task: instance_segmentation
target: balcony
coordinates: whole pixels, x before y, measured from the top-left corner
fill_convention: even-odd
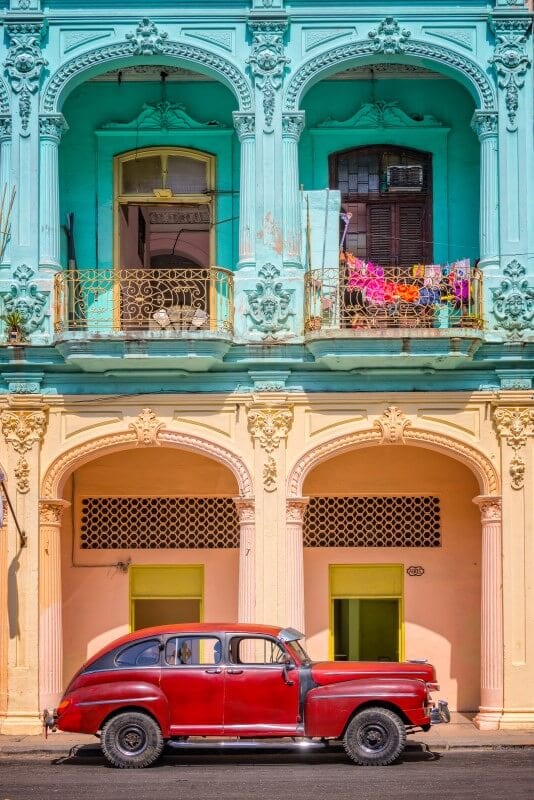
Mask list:
[[[204,371],[223,358],[232,341],[233,331],[233,275],[227,270],[216,267],[202,268],[185,267],[177,268],[71,269],[56,275],[54,325],[56,342],[66,361],[77,365],[87,371],[98,371],[143,368],[178,368],[182,366],[190,370]],[[195,364],[191,357],[191,340],[195,340]]]
[[[305,335],[308,348],[316,359],[331,369],[371,368],[388,366],[388,359],[397,366],[451,368],[471,358],[482,342],[482,273],[464,261],[445,267],[437,265],[417,265],[413,267],[383,267],[364,262],[349,255],[349,259],[338,267],[308,271],[305,280]]]

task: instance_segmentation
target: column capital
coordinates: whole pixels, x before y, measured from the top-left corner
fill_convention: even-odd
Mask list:
[[[63,134],[68,130],[68,125],[63,115],[61,114],[55,114],[51,115],[41,115],[39,118],[39,132],[41,140],[47,140],[59,143]]]
[[[0,115],[0,142],[7,141],[11,140],[12,134],[12,120],[11,115]]]
[[[304,520],[305,512],[309,502],[310,498],[306,497],[302,497],[298,498],[286,498],[286,518],[288,523],[297,523],[302,524]]]
[[[240,524],[250,524],[255,522],[255,500],[252,498],[234,497],[233,500],[236,507]]]
[[[304,129],[305,121],[305,111],[300,112],[284,112],[282,115],[282,132],[284,139],[294,140],[297,143]]]
[[[498,133],[498,111],[486,111],[478,110],[474,112],[471,122],[471,127],[481,142],[487,139],[492,139],[497,137]]]
[[[234,126],[240,142],[249,139],[254,139],[255,135],[255,114],[247,112],[238,112],[234,111],[232,115]]]
[[[481,521],[483,525],[490,523],[500,523],[502,518],[502,498],[499,496],[485,495],[481,495],[473,498],[473,503],[479,507],[481,514]]]
[[[71,503],[62,499],[42,499],[39,501],[40,523],[42,525],[59,527],[61,524],[63,514],[65,510],[70,507]]]

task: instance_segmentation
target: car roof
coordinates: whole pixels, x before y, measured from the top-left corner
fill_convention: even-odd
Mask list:
[[[163,625],[140,629],[113,640],[88,659],[83,667],[87,666],[116,647],[154,636],[173,634],[226,633],[253,633],[277,637],[285,629],[281,627],[259,624],[237,623],[181,623],[172,625]]]

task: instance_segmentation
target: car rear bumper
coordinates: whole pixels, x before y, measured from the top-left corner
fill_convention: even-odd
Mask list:
[[[450,713],[448,706],[448,702],[444,700],[440,700],[436,703],[438,704],[434,704],[430,711],[430,720],[432,725],[445,723],[449,723],[451,718]]]

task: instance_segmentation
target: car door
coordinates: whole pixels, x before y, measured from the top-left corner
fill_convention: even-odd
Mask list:
[[[299,669],[289,667],[282,662],[289,656],[283,646],[272,637],[236,634],[229,637],[228,660],[225,672],[224,735],[286,735],[296,733],[299,723]]]
[[[169,729],[171,736],[180,735],[220,735],[223,731],[223,704],[225,676],[221,665],[222,643],[221,638],[216,635],[195,635],[182,634],[170,636],[166,639],[161,674],[161,687],[168,699],[170,719]]]

